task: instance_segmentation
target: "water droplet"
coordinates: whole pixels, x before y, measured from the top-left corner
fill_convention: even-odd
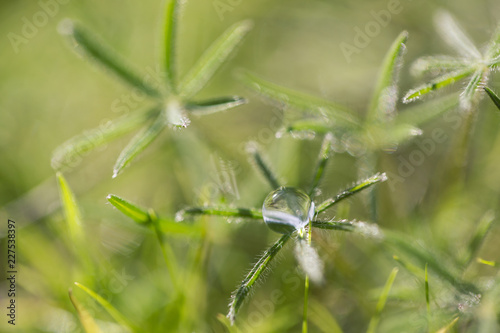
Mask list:
[[[262,207],[263,218],[267,225],[274,231],[280,233],[287,234],[303,228],[308,224],[309,220],[313,218],[314,214],[314,204],[308,195],[301,190],[290,187],[280,187],[268,195],[264,201],[263,208]]]

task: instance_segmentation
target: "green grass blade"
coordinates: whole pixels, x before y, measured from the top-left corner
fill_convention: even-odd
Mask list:
[[[467,256],[465,262],[466,267],[471,264],[478,254],[479,250],[492,226],[495,219],[494,213],[491,211],[489,211],[484,214],[479,222],[477,227],[468,245],[467,252]]]
[[[459,317],[456,317],[448,324],[437,331],[435,332],[438,333],[450,333],[453,331],[451,331],[452,329],[458,321],[459,319]]]
[[[377,327],[380,320],[381,314],[384,308],[390,291],[392,287],[394,281],[398,272],[398,268],[394,268],[391,272],[388,278],[378,301],[376,308],[375,313],[370,320],[368,328],[367,333],[375,333]]]
[[[278,178],[272,170],[268,165],[268,164],[264,159],[261,154],[256,143],[254,142],[249,142],[247,145],[247,151],[251,158],[252,164],[266,180],[269,184],[273,190],[280,187],[280,183],[278,180]]]
[[[121,325],[128,328],[134,332],[141,331],[136,328],[134,324],[130,321],[115,308],[105,299],[96,293],[92,290],[81,284],[76,281],[74,284],[89,295],[92,298],[103,307],[114,320]]]
[[[302,119],[293,122],[287,125],[282,131],[293,134],[299,134],[302,132],[308,133],[307,132],[313,133],[317,135],[327,134],[333,130],[334,126],[323,120],[315,119]]]
[[[178,0],[167,0],[165,8],[164,36],[164,66],[166,74],[167,84],[172,91],[176,92],[176,46],[178,23],[179,18],[182,5],[182,1]]]
[[[289,105],[301,111],[310,112],[317,115],[325,115],[332,119],[335,127],[347,128],[359,127],[360,123],[354,112],[347,108],[338,104],[333,103],[317,97],[309,95],[289,89],[283,87],[265,80],[247,71],[240,71],[238,77],[247,87],[253,90],[257,93],[269,99],[284,105]]]
[[[99,41],[97,37],[72,20],[66,19],[60,23],[60,29],[61,34],[70,36],[73,40],[72,46],[74,46],[76,51],[84,51],[84,53],[94,59],[108,69],[125,82],[151,96],[156,97],[162,95],[156,89],[148,85],[143,78],[143,75],[138,74],[131,66],[114,51]]]
[[[327,221],[313,220],[311,223],[312,227],[320,229],[330,230],[345,231],[349,231],[351,232],[356,230],[356,226],[351,222],[346,221],[348,220],[334,221]]]
[[[493,92],[490,88],[486,87],[484,89],[493,102],[497,107],[500,111],[500,97]]]
[[[449,85],[468,76],[474,72],[474,69],[470,67],[465,68],[451,73],[445,74],[436,78],[429,83],[408,91],[403,100],[404,103],[409,103],[418,99],[425,95],[440,89]]]
[[[151,222],[151,219],[147,211],[137,206],[122,198],[112,194],[107,195],[107,200],[120,211],[125,215],[129,217],[135,221],[140,224],[147,224]]]
[[[242,332],[235,326],[232,326],[230,321],[227,317],[222,314],[218,313],[220,314],[217,314],[217,319],[224,327],[229,333],[238,333]]]
[[[198,102],[191,102],[186,105],[186,108],[189,113],[196,115],[207,115],[231,109],[236,107],[247,103],[248,101],[244,98],[237,96],[232,96],[230,97],[226,97],[204,101]]]
[[[366,119],[367,123],[372,123],[375,121],[380,121],[384,122],[392,118],[395,111],[398,98],[398,88],[397,90],[400,69],[402,66],[403,58],[406,48],[405,44],[408,38],[408,32],[404,31],[394,41],[384,59],[370,106]]]
[[[469,38],[460,27],[454,19],[448,12],[442,10],[437,12],[435,16],[435,22],[438,32],[443,40],[458,53],[466,57],[471,57],[476,59],[480,59],[482,57],[480,52]]]
[[[115,121],[104,124],[97,128],[87,131],[80,135],[74,137],[65,142],[55,149],[52,156],[51,164],[54,169],[59,170],[66,166],[70,166],[78,162],[81,156],[98,147],[106,144],[113,140],[122,136],[142,125],[150,118],[154,110],[150,110],[147,112],[135,112],[124,116]]]
[[[309,317],[311,321],[321,332],[326,333],[343,333],[342,329],[337,321],[327,309],[320,303],[316,301],[312,300],[310,303]]]
[[[149,127],[142,131],[132,138],[128,145],[123,149],[114,166],[113,171],[113,178],[117,177],[120,172],[141,152],[159,136],[159,135],[166,126],[165,120],[163,114],[160,114],[157,118]]]
[[[79,244],[81,245],[84,240],[84,232],[82,226],[81,214],[79,209],[77,205],[75,197],[62,173],[58,172],[57,175],[60,196],[65,217],[68,227],[71,239],[75,244]]]
[[[483,69],[482,69],[475,72],[470,79],[465,89],[460,96],[460,105],[463,110],[469,110],[471,107],[474,101],[480,86],[483,84],[484,73]]]
[[[435,75],[441,75],[447,72],[452,72],[463,69],[468,66],[472,64],[469,60],[443,55],[437,56],[427,56],[419,58],[411,65],[410,72],[413,76],[421,76],[426,74]]]
[[[291,234],[285,234],[271,247],[264,252],[252,269],[244,279],[236,291],[232,295],[232,299],[229,305],[229,312],[227,316],[233,325],[238,311],[238,310],[256,282],[267,269],[271,261],[279,252],[291,237]]]
[[[430,300],[429,289],[428,270],[428,266],[427,262],[425,266],[424,277],[424,283],[425,293],[426,305],[428,321],[428,325],[430,325],[430,318],[431,314],[430,309]]]
[[[316,190],[323,176],[325,168],[329,159],[332,148],[333,138],[332,134],[330,132],[324,137],[316,165],[313,179],[311,183],[309,195],[312,199]]]
[[[387,180],[387,177],[385,173],[379,173],[370,177],[343,191],[338,194],[333,198],[328,199],[323,202],[317,206],[316,211],[317,215],[322,212],[341,201],[351,196],[356,193],[368,188],[373,185]]]
[[[81,305],[73,295],[71,288],[69,291],[69,297],[71,301],[71,302],[76,310],[80,321],[86,333],[100,333],[101,331],[99,327],[94,320],[87,310]]]
[[[188,216],[204,215],[215,216],[236,217],[254,219],[262,219],[262,212],[259,210],[251,208],[242,208],[220,207],[189,207],[177,212],[176,217],[176,221],[182,221]]]
[[[456,94],[452,94],[446,96],[434,99],[421,104],[417,104],[406,109],[398,114],[396,121],[399,124],[406,124],[418,127],[428,122],[437,118],[447,112],[455,109],[458,105],[459,96]]]
[[[208,81],[215,73],[220,66],[224,63],[242,41],[245,36],[253,26],[253,24],[249,19],[235,24],[225,31],[210,47],[201,57],[191,70],[186,75],[180,84],[179,89],[180,94],[185,98],[189,98],[197,93]]]
[[[463,281],[455,274],[451,272],[449,268],[445,265],[445,261],[436,257],[436,255],[416,245],[406,237],[394,232],[390,232],[386,230],[384,233],[385,244],[390,245],[405,253],[420,265],[424,266],[424,265],[428,264],[429,268],[452,286],[458,291],[462,293],[480,293],[479,289],[474,284]]]

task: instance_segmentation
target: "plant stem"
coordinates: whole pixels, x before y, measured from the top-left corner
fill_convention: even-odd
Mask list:
[[[309,285],[309,277],[306,273],[305,281],[304,298],[303,318],[302,327],[302,333],[307,333],[308,331],[307,315],[308,307]],[[309,220],[309,224],[307,238],[307,242],[309,246],[311,246],[312,228],[312,222],[313,221]]]

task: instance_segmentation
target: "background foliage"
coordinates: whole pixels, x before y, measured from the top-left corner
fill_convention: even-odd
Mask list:
[[[0,89],[0,200],[2,221],[13,219],[24,227],[18,231],[20,272],[19,328],[32,332],[75,332],[81,329],[67,292],[76,280],[90,283],[128,318],[147,332],[160,329],[225,332],[216,315],[226,312],[229,296],[257,255],[278,237],[261,223],[205,218],[192,223],[205,231],[200,238],[195,234],[166,236],[176,255],[179,269],[191,278],[180,296],[174,294],[154,232],[133,223],[107,203],[106,196],[111,192],[171,218],[184,206],[222,202],[248,207],[260,207],[270,188],[253,172],[243,146],[250,139],[258,142],[287,185],[305,187],[308,183],[322,139],[300,140],[288,136],[274,140],[275,124],[281,124],[282,110],[265,103],[235,79],[234,68],[246,68],[274,82],[333,100],[356,110],[364,110],[370,98],[379,66],[390,44],[403,29],[410,33],[400,84],[401,93],[421,82],[411,77],[408,64],[422,55],[451,53],[433,29],[433,13],[442,7],[452,12],[478,46],[487,42],[498,24],[500,4],[496,1],[401,1],[402,10],[348,64],[339,46],[343,41],[352,45],[356,30],[374,19],[370,12],[386,9],[388,1],[242,1],[220,16],[212,1],[192,0],[187,3],[180,29],[181,73],[192,66],[203,50],[231,24],[250,17],[256,24],[235,56],[197,97],[238,95],[250,98],[250,103],[233,110],[195,119],[187,131],[164,132],[121,177],[111,180],[111,170],[118,154],[130,137],[125,137],[76,161],[64,174],[77,197],[88,238],[87,254],[96,259],[87,267],[77,264],[75,251],[61,210],[56,178],[50,164],[51,153],[61,142],[120,114],[113,106],[117,99],[122,107],[130,90],[70,51],[55,27],[65,16],[83,22],[144,71],[156,65],[162,4],[157,1],[94,1],[61,3],[55,15],[15,52],[6,35],[10,32],[21,34],[24,16],[29,20],[42,9],[38,3],[26,1],[0,1],[1,68]],[[379,224],[386,229],[403,232],[430,253],[441,253],[438,260],[443,266],[463,256],[477,225],[487,212],[495,214],[500,199],[500,138],[498,134],[500,115],[489,99],[482,100],[469,158],[465,186],[448,181],[448,160],[456,138],[453,122],[442,118],[424,127],[423,135],[382,158],[379,171],[397,175],[399,169],[431,136],[433,129],[443,130],[447,137],[401,182],[389,182],[379,185]],[[402,265],[391,256],[404,256],[403,252],[360,237],[322,232],[313,235],[319,253],[324,255],[326,284],[311,288],[311,331],[331,331],[333,317],[344,332],[365,331],[385,282],[393,267]],[[291,256],[282,256],[270,277],[256,289],[252,298],[241,310],[239,328],[244,331],[274,332],[299,330],[301,320],[303,279]],[[400,269],[380,322],[380,332],[420,332],[426,330],[424,281]],[[431,268],[429,275],[432,308],[437,313],[432,325],[435,331],[451,321],[459,306],[475,304],[474,296],[467,300],[454,293],[440,292],[449,288]],[[331,196],[358,179],[355,159],[347,153],[334,154],[323,182],[321,199]],[[494,302],[488,300],[462,313],[456,332],[497,332],[499,310]],[[498,268],[473,262],[461,275],[482,285],[494,283]],[[338,208],[335,216],[368,221],[369,211],[362,196]],[[108,330],[118,330],[109,316],[76,287],[73,293]],[[498,261],[499,233],[496,222],[477,255],[487,260]],[[176,297],[186,297],[188,306],[176,310]],[[210,140],[208,148],[193,135],[194,130]],[[195,270],[188,266],[190,256],[201,256]],[[494,91],[500,91],[495,74],[489,84]],[[232,179],[230,188],[222,186],[220,179]],[[274,291],[280,300],[269,302]],[[423,264],[413,263],[423,272]],[[462,88],[458,84],[447,92]]]

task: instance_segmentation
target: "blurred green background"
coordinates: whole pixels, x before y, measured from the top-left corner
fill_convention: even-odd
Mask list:
[[[144,72],[158,65],[163,5],[162,1],[59,1],[53,15],[23,42],[14,48],[8,33],[22,34],[23,27],[48,1],[0,1],[0,186],[2,250],[5,246],[5,229],[8,217],[18,222],[18,332],[75,332],[82,330],[66,292],[76,279],[92,279],[96,290],[107,293],[112,304],[146,331],[225,332],[216,315],[226,313],[228,298],[256,258],[278,236],[261,223],[208,218],[191,222],[205,226],[204,238],[166,235],[176,254],[180,270],[192,277],[185,291],[188,307],[175,310],[175,298],[154,233],[135,225],[105,201],[110,192],[152,209],[167,217],[186,206],[220,202],[222,194],[226,203],[247,207],[259,207],[270,189],[249,164],[243,146],[249,140],[258,141],[286,185],[304,187],[310,181],[321,139],[301,141],[288,136],[275,140],[272,125],[281,122],[283,112],[240,85],[233,75],[236,68],[247,68],[274,82],[336,101],[362,113],[370,99],[379,67],[390,44],[403,29],[410,33],[400,84],[401,94],[420,82],[409,75],[408,65],[419,56],[431,54],[454,54],[435,33],[432,14],[439,8],[451,11],[479,47],[488,41],[500,18],[499,1],[401,1],[402,10],[348,63],[339,46],[342,42],[353,44],[355,26],[363,28],[372,19],[371,12],[386,9],[389,1],[304,1],[288,0],[218,1],[188,0],[180,25],[178,44],[181,73],[185,72],[218,35],[234,22],[250,17],[256,25],[235,55],[196,98],[233,95],[247,96],[251,103],[233,110],[197,119],[184,131],[166,131],[118,178],[111,180],[112,166],[130,135],[86,155],[64,173],[78,197],[89,238],[89,253],[96,253],[98,268],[91,273],[76,264],[60,207],[55,173],[50,164],[52,151],[68,138],[119,116],[112,106],[116,100],[130,95],[131,90],[106,72],[72,52],[64,38],[57,33],[57,24],[66,17],[74,18],[90,28]],[[399,166],[434,127],[445,131],[449,138],[402,182],[392,187],[390,181],[380,185],[380,226],[406,233],[426,247],[452,255],[460,252],[480,218],[489,210],[496,212],[500,196],[500,158],[499,113],[486,98],[481,104],[464,187],[458,188],[440,181],[448,171],[442,167],[453,147],[454,130],[441,118],[423,128],[425,134],[384,157],[380,171],[396,174]],[[372,241],[331,232],[321,232],[313,236],[326,267],[326,285],[311,287],[312,317],[330,312],[345,332],[363,332],[374,310],[379,292],[395,263],[391,253]],[[238,325],[243,332],[294,332],[300,329],[304,281],[288,248],[238,316]],[[390,299],[381,322],[380,332],[425,332],[425,296],[419,281],[403,270],[394,284],[399,296]],[[357,180],[356,160],[347,153],[334,154],[323,183],[320,199],[329,197]],[[362,195],[330,214],[363,221],[370,217]],[[107,314],[78,290],[74,293],[94,313],[107,332],[120,331]],[[498,261],[499,230],[495,226],[481,250],[481,258]],[[498,273],[496,268],[475,264],[464,275],[489,282]],[[473,309],[456,332],[477,332]],[[453,313],[457,299],[437,299],[432,306]],[[195,270],[187,264],[198,248],[201,258]],[[272,291],[284,292],[279,304],[268,303]],[[312,319],[310,331],[319,333],[323,319]],[[221,189],[221,178],[231,178],[231,189]],[[499,91],[498,76],[493,76],[490,86]],[[221,2],[232,9],[221,13],[216,6]],[[0,324],[2,332],[10,329],[3,318]],[[437,326],[452,317],[436,318]],[[194,131],[209,140],[197,140]],[[2,299],[7,296],[2,282]],[[480,308],[488,319],[488,309]],[[490,332],[498,332],[494,322]]]

